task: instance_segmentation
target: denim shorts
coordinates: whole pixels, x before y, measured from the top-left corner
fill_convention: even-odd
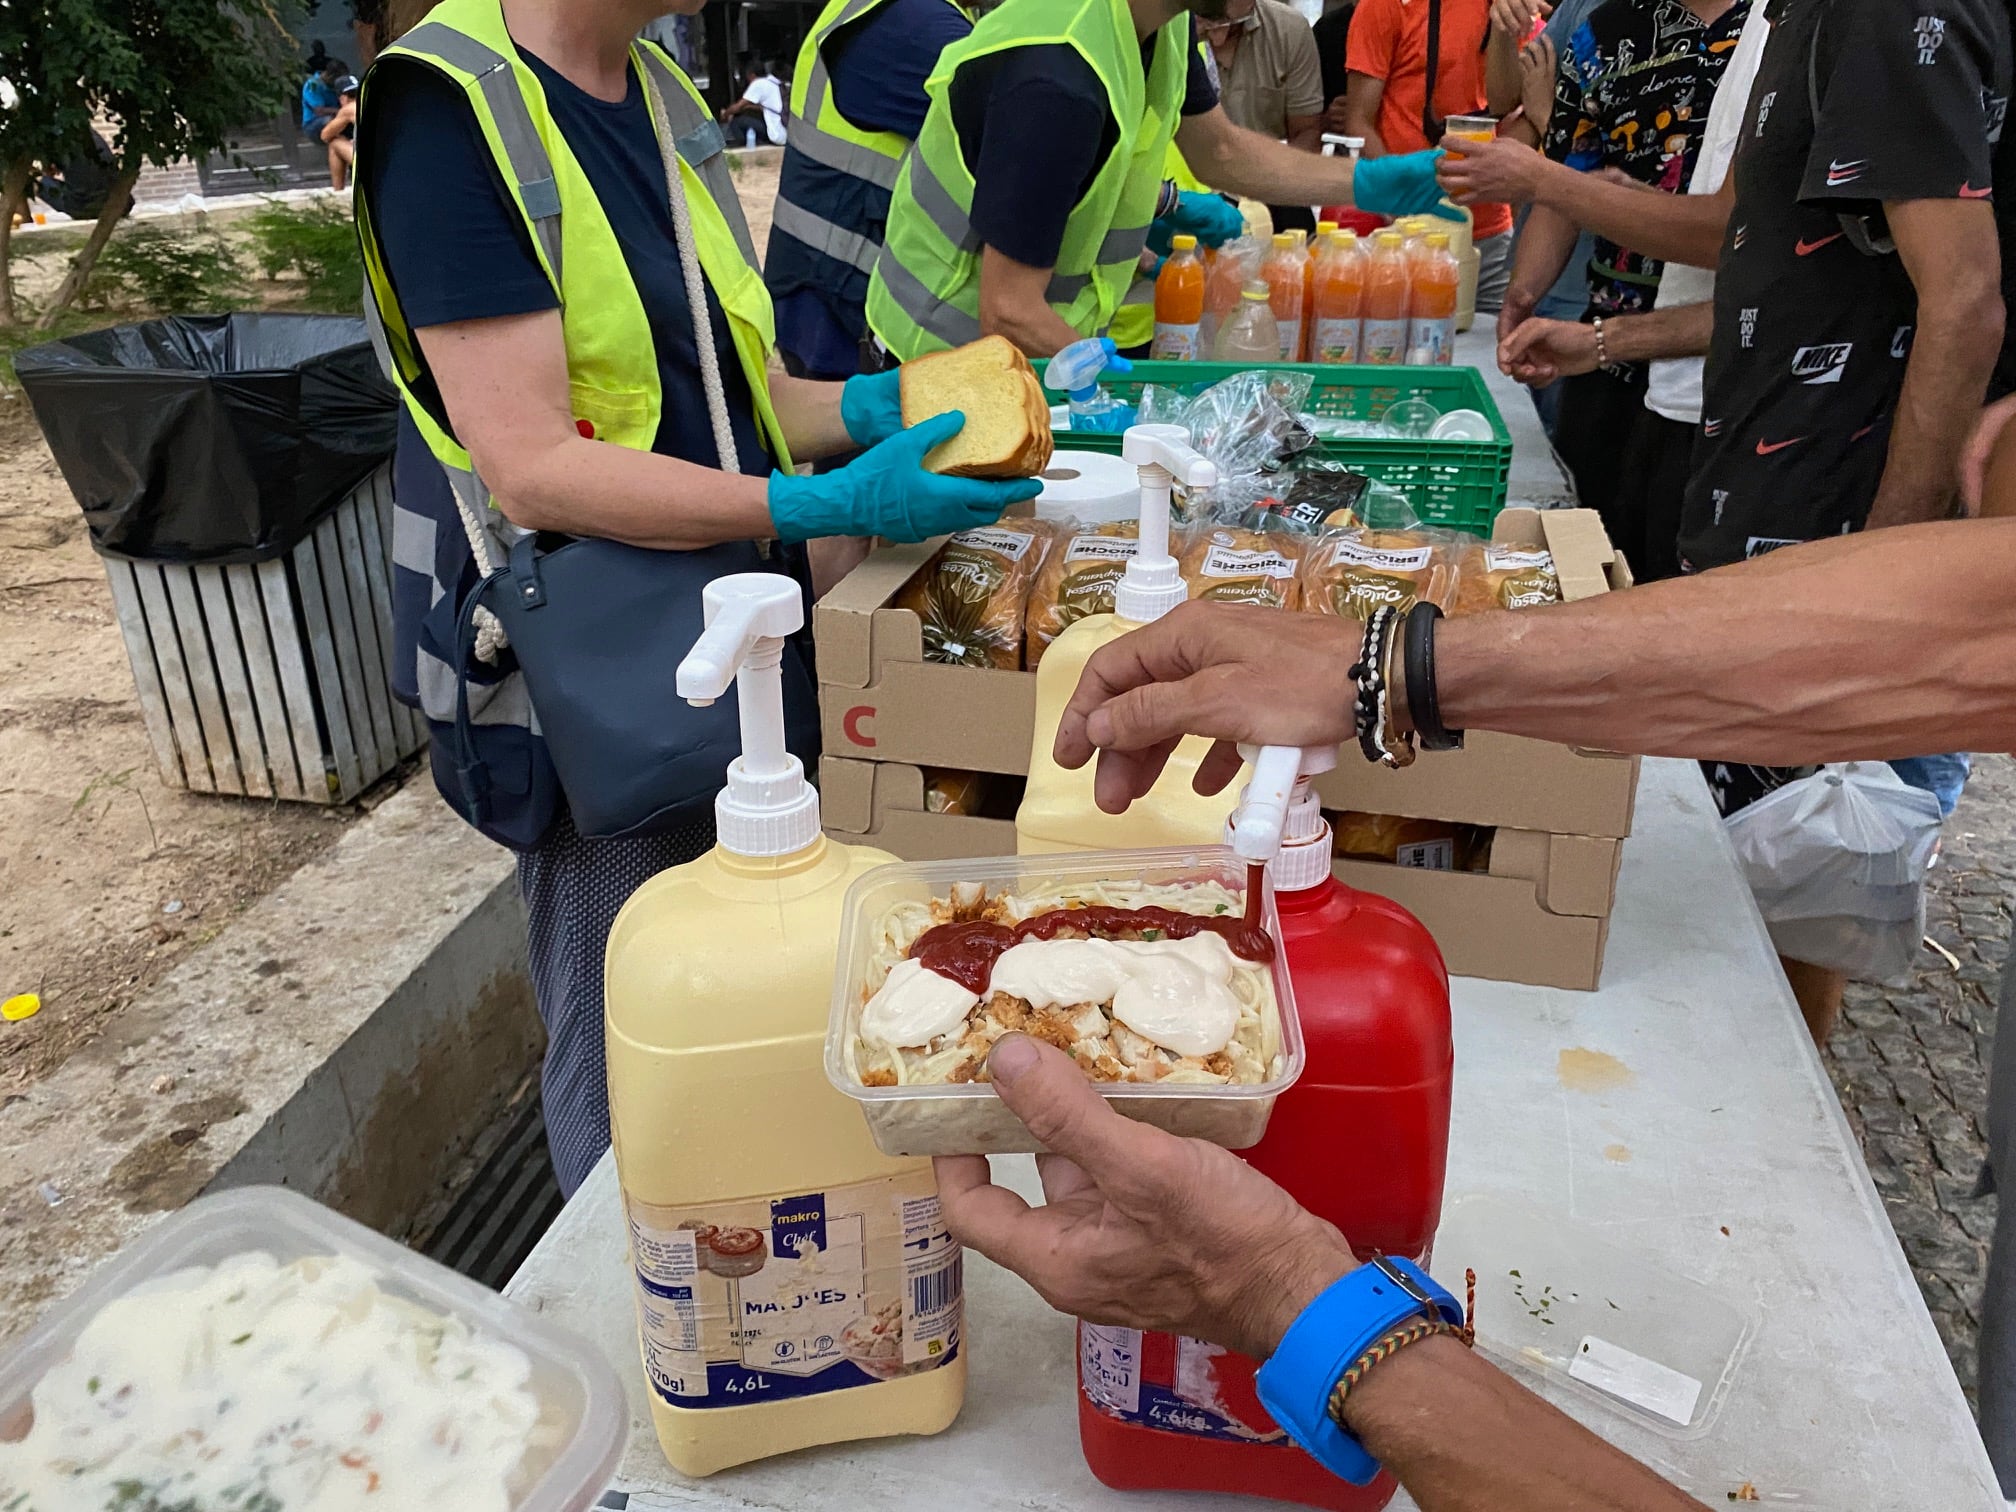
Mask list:
[[[1962,752],[1894,760],[1889,763],[1898,776],[1907,784],[1933,794],[1938,799],[1943,819],[1951,816],[1960,800],[1971,770],[1971,754]]]

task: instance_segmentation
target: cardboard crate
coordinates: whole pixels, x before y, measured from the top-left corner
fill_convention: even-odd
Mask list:
[[[1453,974],[1588,991],[1599,984],[1622,847],[1621,839],[1499,829],[1494,837],[1489,873],[1437,871],[1346,859],[1336,861],[1333,874],[1349,885],[1391,898],[1414,912],[1435,936]],[[915,765],[826,757],[820,764],[825,831],[835,839],[885,850],[906,861],[1013,854],[1017,840],[1012,820],[928,813],[924,802],[924,773]]]
[[[824,749],[837,757],[1026,775],[1033,733],[1036,677],[1031,673],[944,666],[923,660],[921,622],[913,612],[891,606],[903,587],[930,560],[935,544],[877,551],[815,608]],[[1521,737],[1478,733],[1461,752],[1423,755],[1410,769],[1395,772],[1363,762],[1353,750],[1318,785],[1328,807],[1553,833],[1618,838],[1630,834],[1638,772],[1638,758],[1581,750]],[[1499,543],[1544,546],[1554,554],[1565,597],[1575,601],[1630,586],[1629,569],[1607,540],[1595,511],[1541,511],[1519,508],[1500,513],[1493,534]]]

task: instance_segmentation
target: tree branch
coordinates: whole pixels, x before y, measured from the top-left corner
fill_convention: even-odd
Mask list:
[[[74,258],[64,279],[38,321],[37,328],[48,331],[81,294],[105,246],[132,205],[132,193],[139,175],[138,166],[123,171],[113,186],[90,236]]]

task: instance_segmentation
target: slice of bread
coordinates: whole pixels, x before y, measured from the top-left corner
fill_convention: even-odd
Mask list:
[[[926,469],[943,474],[996,479],[1029,477],[1041,473],[1049,464],[1053,445],[1047,399],[1026,356],[1003,336],[992,335],[961,347],[925,355],[902,366],[903,423],[908,427],[952,410],[962,411],[966,421],[960,433],[932,450],[925,458]]]

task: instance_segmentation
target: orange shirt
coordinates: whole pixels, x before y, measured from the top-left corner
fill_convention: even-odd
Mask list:
[[[1384,81],[1385,88],[1375,125],[1388,150],[1399,154],[1428,147],[1422,121],[1425,100],[1429,0],[1361,0],[1353,14],[1348,35],[1347,68]],[[1488,114],[1485,81],[1485,45],[1489,24],[1488,0],[1441,0],[1440,59],[1437,69],[1435,111],[1438,118],[1468,114]],[[1497,204],[1473,205],[1474,235],[1479,238],[1510,232],[1513,222],[1510,207]]]

